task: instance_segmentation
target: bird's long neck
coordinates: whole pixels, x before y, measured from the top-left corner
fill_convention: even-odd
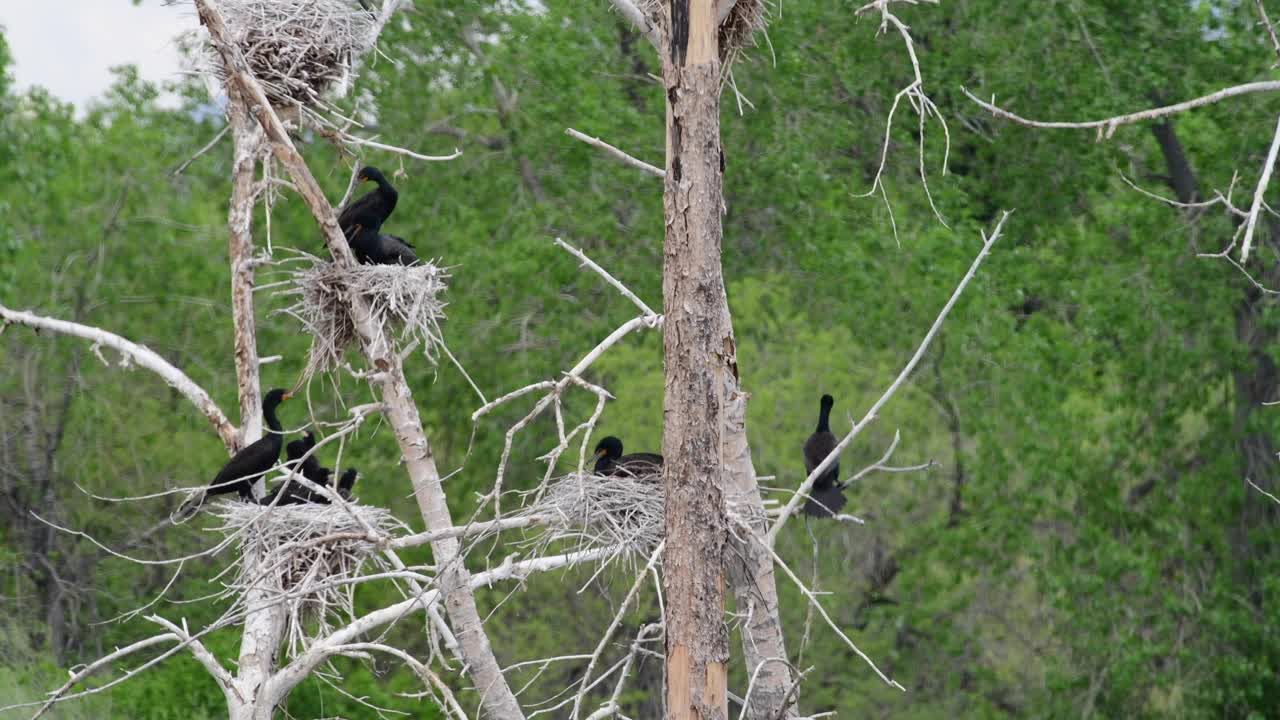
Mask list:
[[[273,406],[264,406],[263,413],[266,424],[271,430],[277,433],[282,432],[282,427],[276,415],[276,408]]]
[[[819,418],[816,429],[816,432],[830,432],[829,419],[831,408],[829,407],[821,407]]]

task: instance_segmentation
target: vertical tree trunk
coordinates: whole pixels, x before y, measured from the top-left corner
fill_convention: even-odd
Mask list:
[[[763,544],[768,525],[746,434],[746,394],[740,391],[736,378],[725,378],[734,381],[724,389],[726,401],[724,413],[725,429],[723,454],[729,473],[726,483],[728,499],[734,503],[735,512],[747,520],[754,535],[739,531],[729,538],[731,550],[724,559],[735,598],[736,612],[744,616],[740,629],[745,665],[750,688],[746,700],[746,717],[752,720],[781,720],[795,717],[794,688],[780,618],[772,555]]]
[[[664,356],[666,377],[664,400],[664,465],[666,544],[663,573],[666,598],[667,717],[676,720],[697,720],[727,717],[728,636],[724,621],[723,561],[726,536],[723,451],[725,388],[737,379],[720,261],[722,188],[719,118],[720,70],[715,0],[671,0],[666,17],[668,46],[663,53],[663,73],[667,96],[667,164],[664,193],[666,228],[664,247]]]
[[[252,218],[256,194],[253,187],[255,166],[262,140],[262,132],[238,103],[231,103],[228,112],[232,133],[234,153],[232,170],[233,182],[228,218],[234,336],[234,344],[240,411],[239,447],[243,447],[261,438],[263,430],[253,291],[254,279],[252,232]],[[260,478],[255,484],[261,485],[266,482]]]

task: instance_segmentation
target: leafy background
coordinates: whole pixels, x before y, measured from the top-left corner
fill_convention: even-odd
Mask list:
[[[917,170],[915,118],[900,107],[884,179],[898,234],[881,199],[856,197],[872,187],[891,98],[911,77],[902,43],[845,3],[787,3],[760,46],[733,68],[743,105],[726,93],[723,110],[727,205],[724,260],[749,403],[749,431],[757,470],[783,489],[801,481],[801,446],[823,391],[837,396],[837,431],[866,410],[910,355],[1002,209],[1016,210],[1002,239],[909,385],[841,461],[846,473],[876,459],[900,429],[899,463],[939,462],[928,474],[868,476],[849,495],[865,526],[792,523],[779,551],[804,578],[815,571],[829,612],[908,692],[889,690],[820,624],[800,652],[806,609],[794,587],[780,585],[791,653],[810,672],[801,697],[805,711],[891,718],[1007,717],[1264,718],[1280,707],[1280,551],[1276,512],[1242,478],[1276,489],[1275,457],[1247,466],[1245,450],[1276,435],[1278,414],[1256,406],[1277,351],[1273,305],[1228,264],[1195,257],[1229,242],[1231,221],[1216,211],[1191,217],[1132,191],[1121,176],[1170,197],[1168,170],[1151,126],[1124,127],[1104,143],[1087,132],[1035,131],[994,121],[961,94],[961,86],[1037,118],[1089,119],[1213,91],[1226,84],[1274,78],[1273,56],[1248,2],[955,0],[899,10],[917,40],[927,90],[949,123],[951,173],[942,175],[943,132],[932,122],[925,138],[930,187],[948,228],[931,214]],[[464,149],[456,162],[425,165],[374,152],[361,159],[401,173],[394,231],[454,268],[446,333],[452,350],[489,397],[556,375],[634,311],[550,242],[557,236],[583,248],[654,306],[661,300],[661,185],[563,135],[570,125],[661,164],[663,99],[652,50],[602,3],[544,0],[536,11],[508,2],[421,0],[388,30],[364,87],[376,100],[376,132],[425,153]],[[210,391],[223,409],[236,408],[225,231],[230,154],[224,143],[176,178],[169,175],[224,123],[197,86],[179,86],[180,108],[161,107],[157,89],[123,67],[111,92],[81,113],[38,89],[18,94],[0,72],[0,303],[108,328],[159,351]],[[84,494],[127,495],[204,482],[225,459],[219,443],[187,403],[146,372],[103,366],[82,342],[10,328],[0,342],[0,602],[0,698],[32,698],[64,681],[64,669],[149,632],[142,621],[101,624],[156,595],[173,569],[125,564],[33,520],[32,512],[123,546],[169,512],[165,501],[109,506]],[[572,571],[480,597],[502,663],[590,651],[625,589],[626,578]],[[491,481],[505,431],[528,407],[511,407],[472,428],[477,399],[455,370],[413,362],[411,380],[448,480],[455,517],[467,514]],[[1255,94],[1172,121],[1202,192],[1256,182],[1280,100]],[[653,334],[632,336],[589,373],[615,393],[600,429],[639,451],[661,447],[661,338]],[[55,717],[208,718],[226,713],[215,684],[184,656],[104,694],[56,710]],[[410,674],[390,663],[347,663],[341,690],[313,679],[291,695],[290,717],[369,717],[353,696],[430,718]],[[420,526],[391,434],[373,424],[345,449],[366,477],[358,495]],[[286,358],[263,369],[266,387],[292,383],[307,344],[268,293],[259,293],[259,350]],[[219,609],[168,602],[205,595],[224,559],[190,564],[158,611],[199,624]],[[286,196],[272,215],[272,245],[317,251],[322,245],[301,201]],[[517,438],[510,480],[517,488],[535,484],[553,427],[541,422]],[[308,388],[315,416],[328,420],[370,397],[367,387],[341,379]],[[332,197],[339,197],[354,161],[309,135],[302,148]],[[631,717],[657,715],[661,669],[647,661],[626,699]],[[134,552],[167,557],[208,540],[198,526],[149,535]],[[529,693],[542,698],[583,670],[569,662],[551,667]],[[425,654],[422,627],[405,622],[392,639]],[[236,634],[223,631],[210,642],[222,658],[234,658]],[[650,597],[627,618],[632,632],[658,611]],[[367,588],[362,608],[389,601],[391,589]],[[462,41],[471,30],[488,39],[479,58]],[[518,96],[514,109],[499,110],[496,84]],[[286,404],[285,424],[301,426],[307,409]]]

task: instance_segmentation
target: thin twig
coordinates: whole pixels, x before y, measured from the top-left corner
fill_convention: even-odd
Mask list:
[[[657,167],[638,159],[615,147],[595,137],[589,136],[572,128],[566,128],[566,134],[574,138],[603,151],[631,167],[660,178],[665,178],[665,171]]]

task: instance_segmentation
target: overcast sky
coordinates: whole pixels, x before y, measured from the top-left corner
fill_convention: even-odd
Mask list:
[[[129,0],[0,0],[0,22],[16,62],[11,71],[20,90],[39,84],[61,98],[83,108],[86,100],[101,95],[111,83],[109,68],[114,65],[135,64],[145,79],[153,81],[174,79],[181,68],[173,38],[180,32],[195,26],[196,20],[189,4],[175,7],[163,6],[161,0],[145,0],[136,8]]]

